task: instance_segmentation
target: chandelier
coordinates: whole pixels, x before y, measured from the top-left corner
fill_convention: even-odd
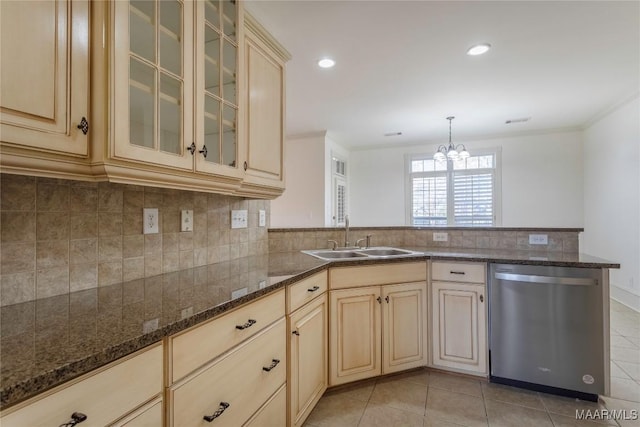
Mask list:
[[[456,146],[453,145],[451,139],[451,121],[456,117],[450,116],[445,119],[449,120],[449,144],[447,148],[445,145],[440,145],[437,150],[433,157],[437,161],[444,161],[448,159],[453,161],[461,159],[467,159],[470,155],[466,148],[463,144],[459,144]],[[461,147],[463,150],[459,151]]]

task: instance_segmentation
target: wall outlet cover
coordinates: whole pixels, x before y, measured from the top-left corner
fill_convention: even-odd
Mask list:
[[[436,242],[444,242],[448,241],[448,233],[446,232],[433,232],[433,241]]]
[[[259,209],[259,227],[265,227],[266,225],[266,211],[261,209],[260,211]]]
[[[548,243],[548,235],[546,234],[529,234],[529,244],[532,245],[547,245]]]
[[[231,215],[231,229],[244,228],[248,227],[248,210],[232,210]]]
[[[159,214],[157,208],[143,208],[143,234],[157,234],[159,231]]]
[[[193,210],[182,210],[181,213],[181,231],[184,232],[188,232],[193,231]]]

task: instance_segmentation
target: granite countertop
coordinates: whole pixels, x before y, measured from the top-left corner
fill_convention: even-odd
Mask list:
[[[299,252],[279,253],[238,259],[98,288],[2,307],[0,313],[0,410],[136,351],[247,302],[281,288],[324,269],[329,265],[359,265],[432,259],[606,268],[620,268],[618,264],[579,254],[546,254],[512,251],[464,250],[449,251],[441,249],[408,248],[422,253],[414,256],[390,259],[373,259],[327,262]]]

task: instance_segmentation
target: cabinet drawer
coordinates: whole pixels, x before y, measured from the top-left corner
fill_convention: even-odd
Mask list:
[[[283,289],[250,303],[232,312],[189,330],[170,339],[170,354],[171,384],[213,359],[272,323],[285,314],[285,290]]]
[[[302,280],[288,287],[287,302],[287,313],[291,313],[327,290],[328,283],[327,282],[327,271],[325,270],[310,277]]]
[[[256,413],[252,418],[243,425],[245,427],[264,427],[266,426],[281,427],[286,425],[286,410],[287,406],[286,395],[286,385],[283,385]]]
[[[111,427],[141,427],[162,426],[163,422],[162,397],[159,397],[141,407],[110,426]]]
[[[257,409],[261,407],[286,380],[286,327],[284,317],[276,323],[203,369],[172,387],[169,392],[171,408],[169,426],[225,426],[240,425],[248,419]],[[221,413],[209,424],[202,417],[213,414],[217,411]],[[267,372],[264,368],[271,368],[276,360],[280,362]]]
[[[447,281],[471,283],[480,283],[484,284],[486,280],[485,263],[444,262],[437,261],[432,263],[431,268],[431,276],[433,281]]]
[[[29,401],[14,411],[10,410],[0,418],[0,424],[4,427],[15,426],[19,427],[30,426],[61,425],[70,421],[72,412],[81,412],[87,416],[88,425],[107,425],[162,392],[163,353],[161,344],[121,362],[117,362],[105,369],[100,369],[99,372],[82,377],[71,385],[64,385],[50,393],[45,393],[42,398],[38,397],[33,401]]]
[[[343,267],[331,268],[329,274],[330,288],[335,289],[365,286],[388,284],[412,282],[425,281],[427,274],[426,262],[416,262],[412,263],[397,263],[381,265],[377,265],[350,267]]]

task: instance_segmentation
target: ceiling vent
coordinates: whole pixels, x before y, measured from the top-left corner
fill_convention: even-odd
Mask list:
[[[524,117],[526,118],[510,119],[505,121],[505,124],[508,124],[521,123],[529,121],[532,118],[530,117]]]

